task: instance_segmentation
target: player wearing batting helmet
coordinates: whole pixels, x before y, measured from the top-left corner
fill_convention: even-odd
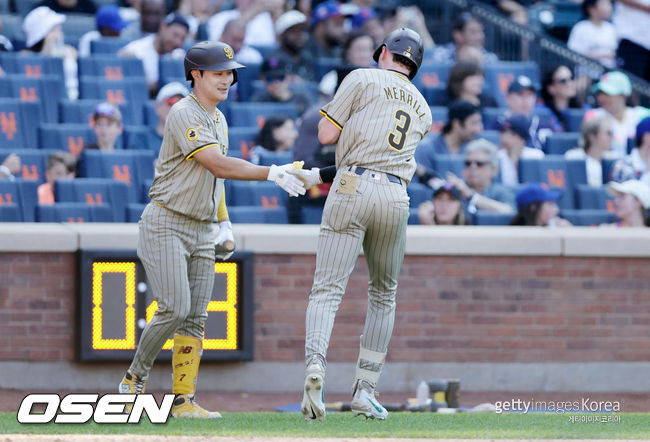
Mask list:
[[[379,69],[357,69],[346,76],[332,100],[322,108],[318,132],[319,141],[324,144],[336,144],[336,166],[320,169],[290,171],[301,179],[307,187],[323,182],[333,182],[324,209],[319,236],[315,274],[306,315],[306,332],[305,347],[306,365],[301,412],[306,420],[324,420],[326,411],[323,396],[327,352],[336,314],[350,275],[357,261],[359,249],[363,248],[369,270],[368,307],[353,384],[353,396],[350,407],[354,414],[384,420],[389,413],[375,398],[375,387],[380,377],[393,328],[397,282],[404,255],[409,207],[409,198],[405,189],[416,169],[414,155],[417,145],[430,129],[433,120],[427,102],[410,80],[415,76],[422,60],[422,39],[414,30],[402,28],[389,34],[374,54]]]
[[[217,105],[227,99],[230,88],[237,79],[237,69],[245,67],[235,61],[232,47],[220,42],[201,42],[190,48],[185,57],[185,73],[193,88],[193,93],[174,104],[168,114],[154,180],[149,193],[151,200],[143,212],[139,226],[138,255],[145,269],[158,309],[143,331],[132,363],[119,386],[120,393],[143,393],[154,360],[169,337],[173,335],[172,361],[174,402],[171,412],[173,417],[218,418],[221,414],[207,411],[197,404],[194,399],[208,305],[213,291],[215,255],[215,240],[212,224],[215,220],[220,221],[216,244],[229,242],[232,246],[217,257],[227,259],[234,249],[234,240],[225,202],[224,179],[249,180],[271,180],[295,197],[306,192],[301,181],[285,172],[294,164],[267,167],[257,166],[243,160],[226,156],[228,149],[227,124]]]

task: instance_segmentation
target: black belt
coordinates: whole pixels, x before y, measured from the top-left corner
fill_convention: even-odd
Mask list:
[[[402,181],[398,176],[388,173],[382,172],[380,172],[385,174],[389,182],[390,182],[402,185]],[[357,168],[353,171],[358,175],[362,175],[368,169],[361,167],[355,167]]]

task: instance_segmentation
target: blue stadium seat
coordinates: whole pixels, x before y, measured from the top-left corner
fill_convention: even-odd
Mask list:
[[[101,39],[95,40],[91,42],[91,54],[115,54],[122,48],[128,44],[131,40],[118,37],[102,37]]]
[[[184,63],[182,59],[167,57],[163,56],[159,61],[159,84],[161,86],[173,81],[178,81],[184,84],[186,80],[185,77]]]
[[[435,170],[440,176],[445,177],[447,172],[451,172],[460,177],[464,168],[465,168],[464,161],[464,156],[460,155],[435,155],[434,160],[434,164]]]
[[[89,205],[94,205],[109,204],[112,210],[112,220],[118,222],[125,222],[128,187],[122,182],[104,178],[78,178],[70,181],[59,181],[55,182],[54,191],[56,202],[83,202]]]
[[[47,150],[25,149],[21,150],[9,149],[0,149],[0,164],[11,152],[16,153],[21,159],[21,171],[19,178],[27,180],[33,180],[40,184],[46,179],[44,173],[46,169],[47,158],[52,154],[56,152],[56,150]]]
[[[153,179],[145,179],[142,183],[142,192],[140,200],[143,203],[147,203],[150,201],[149,194],[153,181]]]
[[[81,99],[96,99],[110,102],[116,104],[120,104],[129,103],[129,107],[133,107],[132,115],[134,112],[139,115],[141,124],[144,103],[149,99],[147,85],[144,76],[140,77],[128,77],[121,80],[108,80],[98,77],[81,77],[79,82]]]
[[[615,164],[617,160],[615,159],[609,159],[603,158],[601,162],[602,164],[602,172],[603,182],[606,183],[613,180],[613,169]]]
[[[559,133],[554,133],[548,136],[545,141],[545,147],[544,151],[549,155],[564,155],[565,152],[572,148],[577,147],[582,134],[575,132],[557,132]]]
[[[87,32],[96,30],[96,23],[94,15],[90,14],[74,13],[65,13],[66,20],[61,24],[65,37],[71,41],[77,41]]]
[[[6,148],[11,149],[22,149],[26,148],[33,149],[37,147],[37,131],[38,125],[41,121],[40,103],[34,102],[23,102],[17,98],[0,98],[0,149]]]
[[[158,123],[158,117],[156,113],[155,108],[156,103],[155,100],[149,100],[144,103],[144,109],[143,107],[144,114],[144,118],[143,123],[150,127],[156,127]]]
[[[59,107],[60,121],[63,123],[70,123],[91,124],[93,114],[97,105],[105,101],[102,99],[79,99],[77,100],[61,100]],[[143,115],[142,110],[135,107],[131,107],[127,101],[123,103],[116,103],[121,112],[124,120],[134,125],[139,125],[143,124]]]
[[[303,205],[301,208],[301,224],[320,224],[322,220],[323,210],[324,208],[320,206],[313,206]]]
[[[569,221],[575,226],[596,226],[605,223],[611,223],[616,222],[616,214],[603,210],[566,210],[562,209],[560,215]]]
[[[103,54],[79,58],[78,63],[78,75],[81,77],[99,77],[107,80],[118,81],[128,77],[144,77],[144,70],[142,62],[139,58],[129,57],[118,57],[108,54]]]
[[[580,132],[583,118],[586,111],[583,109],[568,109],[567,112],[566,119],[567,131],[574,132]]]
[[[588,209],[589,210],[605,210],[609,212],[614,212],[613,202],[614,198],[608,194],[605,187],[594,187],[582,184],[584,185],[578,185],[576,189],[576,208],[582,210]]]
[[[515,214],[509,213],[501,213],[485,211],[477,211],[473,216],[473,225],[490,226],[502,226],[509,225],[510,221]]]
[[[431,106],[441,106],[447,103],[448,99],[448,93],[447,95],[446,85],[442,85],[440,86],[423,86],[420,90],[427,103]]]
[[[488,128],[493,127],[496,123],[499,117],[506,112],[507,108],[498,107],[494,108],[486,107],[482,109],[482,118],[484,127]]]
[[[265,117],[275,114],[285,115],[293,119],[297,118],[297,110],[295,104],[291,103],[255,102],[240,103],[236,102],[232,102],[229,106],[229,125],[233,127],[243,126],[248,127],[254,126],[261,128],[264,124]]]
[[[41,124],[39,127],[39,147],[45,149],[60,150],[68,152],[72,154],[76,157],[80,155],[85,145],[89,144],[95,140],[95,135],[91,127],[86,124],[59,123],[61,124]],[[120,136],[116,141],[116,147],[122,149],[122,137]]]
[[[58,105],[59,101],[67,96],[64,84],[58,76],[52,75],[43,75],[37,78],[32,77],[28,77],[23,74],[10,74],[0,78],[0,96],[17,98],[22,102],[32,102],[42,104],[42,110],[40,115],[43,121],[53,123],[58,122]]]
[[[80,202],[61,202],[51,205],[38,205],[36,209],[36,221],[41,222],[54,222],[58,223],[63,222],[113,222],[113,213],[110,206],[106,204],[91,205]]]
[[[418,225],[420,224],[418,214],[418,209],[417,207],[413,207],[409,209],[409,213],[408,224],[411,225]]]
[[[586,184],[586,169],[584,160],[566,160],[563,156],[549,155],[544,158],[535,160],[527,159],[520,160],[519,165],[519,175],[521,183],[538,182],[546,183],[549,187],[561,190],[564,194],[558,202],[561,209],[573,209],[575,206],[575,198],[574,191],[577,186],[581,184]]]
[[[500,132],[496,130],[485,130],[479,134],[479,138],[481,138],[485,139],[498,146],[500,146],[501,142],[500,141]]]
[[[0,64],[7,74],[20,74],[30,78],[39,78],[45,75],[54,75],[60,78],[62,82],[64,77],[63,58],[45,57],[35,54],[19,52],[4,52],[0,54]]]
[[[447,123],[448,119],[448,108],[443,106],[430,106],[431,111],[432,115],[432,125],[431,132],[436,133],[442,133],[443,127]]]
[[[147,180],[153,179],[154,169],[153,165],[154,161],[154,152],[146,150],[125,150],[108,152],[94,151],[87,150],[82,153],[81,160],[81,176],[88,177],[106,178],[121,182],[127,186],[128,202],[136,203],[141,201],[142,184]]]
[[[132,126],[124,126],[124,144],[127,149],[132,149],[136,150],[145,149],[158,149],[161,145],[154,146],[150,146],[148,140],[148,133],[149,129],[145,126]]]
[[[22,210],[20,203],[21,199],[20,198],[19,186],[17,182],[6,180],[0,180],[0,207],[2,210],[0,214],[2,221],[12,221],[16,222],[23,221]]]
[[[242,69],[238,70],[238,82],[236,85],[237,99],[241,102],[247,102],[252,98],[253,88],[253,82],[259,79],[261,64],[249,64],[246,69]]]
[[[260,165],[266,166],[270,166],[274,164],[279,165],[286,164],[292,162],[293,154],[291,150],[287,151],[281,152],[268,152],[262,151],[259,156],[260,160]]]
[[[234,206],[228,209],[230,220],[234,223],[263,223],[286,224],[288,221],[287,211],[285,207],[269,208],[263,208],[259,206]]]
[[[317,80],[318,81],[322,80],[323,76],[329,72],[341,66],[341,60],[337,58],[316,58],[315,72]]]
[[[243,158],[248,159],[248,154],[251,148],[255,146],[255,140],[260,130],[255,126],[250,127],[237,127],[229,128],[228,134],[229,140],[229,156],[233,156],[235,151],[241,152]]]
[[[126,210],[127,210],[126,221],[130,223],[138,222],[140,219],[143,211],[147,204],[128,204]]]
[[[512,61],[499,61],[501,62],[487,64],[484,66],[485,80],[485,88],[490,91],[497,100],[500,106],[506,106],[505,99],[509,85],[516,78],[521,75],[528,76],[534,82],[539,83],[540,76],[538,64],[534,62]]]
[[[423,184],[414,183],[410,183],[407,188],[407,192],[410,199],[410,208],[416,208],[423,202],[431,200],[433,196],[433,189]]]
[[[449,73],[453,65],[454,64],[445,64],[437,63],[425,58],[416,76],[413,80],[413,83],[421,90],[425,87],[440,87],[448,83]]]
[[[286,207],[288,202],[288,194],[275,184],[267,181],[254,182],[242,181],[232,181],[227,192],[227,197],[233,206],[259,206],[267,208],[280,207]]]

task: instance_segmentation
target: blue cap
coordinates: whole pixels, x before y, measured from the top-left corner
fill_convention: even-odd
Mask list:
[[[527,89],[531,90],[536,93],[539,89],[539,86],[535,83],[528,77],[524,75],[520,75],[514,79],[510,84],[508,88],[508,93],[517,93]]]
[[[355,29],[362,27],[367,21],[377,18],[377,14],[374,9],[367,7],[361,7],[358,12],[351,17],[351,26]]]
[[[123,20],[119,12],[118,6],[110,4],[101,6],[97,11],[95,15],[96,25],[98,29],[103,28],[108,28],[116,32],[120,32],[129,25],[129,22]]]
[[[329,19],[335,17],[344,16],[343,12],[341,8],[341,5],[338,1],[331,0],[321,3],[314,8],[312,15],[312,26],[316,26],[316,25]]]
[[[513,114],[500,124],[500,131],[502,132],[506,130],[509,130],[515,133],[525,140],[527,145],[530,139],[530,135],[529,131],[531,123],[528,117],[524,115],[520,114]]]
[[[650,132],[650,117],[646,117],[639,122],[636,128],[636,142],[637,146],[640,146],[642,141],[643,136],[647,133]]]
[[[517,208],[521,208],[530,204],[548,201],[557,201],[561,196],[561,191],[557,190],[552,190],[544,183],[530,183],[519,190],[516,195]]]
[[[164,24],[168,26],[174,24],[178,24],[185,27],[185,28],[189,30],[189,25],[187,21],[184,16],[178,13],[174,12],[172,12],[166,16],[163,22]]]

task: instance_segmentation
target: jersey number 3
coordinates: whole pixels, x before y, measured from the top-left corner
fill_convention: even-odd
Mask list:
[[[411,118],[410,114],[400,109],[395,112],[394,118],[398,121],[397,122],[394,128],[388,135],[388,143],[394,150],[400,151],[404,148],[406,140],[411,123]]]

